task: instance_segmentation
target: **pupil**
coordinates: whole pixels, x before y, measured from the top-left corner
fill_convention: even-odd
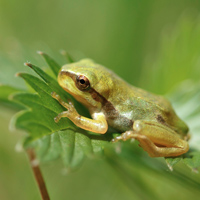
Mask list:
[[[81,79],[80,82],[81,84],[85,84],[85,80],[83,79]]]

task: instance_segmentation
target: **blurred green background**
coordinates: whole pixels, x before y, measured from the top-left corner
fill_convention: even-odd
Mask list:
[[[66,63],[59,52],[63,49],[67,50],[77,60],[81,58],[88,57],[112,69],[129,83],[159,94],[164,94],[185,79],[199,80],[200,66],[200,0],[104,0],[100,1],[82,0],[59,0],[55,1],[33,0],[22,0],[14,1],[0,0],[0,83],[17,87],[23,89],[27,88],[22,79],[13,76],[20,71],[30,71],[22,64],[28,60],[39,66],[45,66],[44,62],[36,52],[38,50],[44,51],[56,59],[60,64]],[[54,199],[117,199],[140,199],[145,196],[143,199],[167,199],[171,198],[196,199],[200,194],[199,188],[192,185],[188,187],[180,177],[178,181],[172,178],[174,173],[166,174],[167,168],[158,172],[150,170],[137,164],[131,163],[129,167],[129,173],[138,174],[127,179],[125,173],[119,176],[108,163],[101,159],[97,160],[87,160],[83,166],[78,171],[68,175],[63,175],[62,163],[56,162],[41,166],[51,198]],[[0,103],[0,199],[41,199],[33,177],[25,153],[17,153],[15,149],[16,144],[24,133],[15,130],[11,132],[8,128],[11,116],[17,111],[2,103]],[[190,169],[185,169],[180,165],[178,169],[184,173],[189,173],[192,178],[199,180],[200,176],[196,174],[190,174]],[[142,179],[144,186],[144,194],[140,194],[143,188],[138,189],[137,180]],[[154,195],[147,197],[145,193],[145,188],[151,190]]]

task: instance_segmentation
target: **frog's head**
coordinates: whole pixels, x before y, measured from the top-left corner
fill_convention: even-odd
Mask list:
[[[93,61],[89,59],[85,59],[78,62],[70,64],[64,65],[59,73],[58,78],[58,82],[62,88],[73,96],[80,102],[84,104],[85,106],[90,107],[101,107],[102,103],[107,99],[112,88],[112,78],[110,78],[112,74],[113,73],[102,66],[101,66],[93,62]]]

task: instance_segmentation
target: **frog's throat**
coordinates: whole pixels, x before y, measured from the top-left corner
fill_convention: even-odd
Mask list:
[[[103,112],[107,119],[113,120],[117,118],[120,120],[124,121],[124,123],[126,123],[128,127],[132,127],[134,122],[135,121],[131,120],[124,116],[119,114],[119,113],[110,101],[109,101],[102,95],[98,93],[95,89],[92,87],[85,91],[84,92],[90,93],[91,97],[96,101],[101,103]],[[76,86],[76,79],[77,75],[75,73],[67,71],[62,71],[60,72],[61,76],[65,75],[71,77],[75,84]]]

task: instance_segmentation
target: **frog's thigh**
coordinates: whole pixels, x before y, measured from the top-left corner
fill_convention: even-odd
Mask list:
[[[129,132],[129,134],[127,134],[129,138],[131,137],[136,139],[140,142],[140,146],[146,151],[148,152],[151,157],[166,157],[177,156],[187,152],[189,148],[189,147],[188,143],[184,140],[180,138],[178,134],[169,128],[159,123],[155,122],[144,121],[136,120],[133,126],[133,131]]]

